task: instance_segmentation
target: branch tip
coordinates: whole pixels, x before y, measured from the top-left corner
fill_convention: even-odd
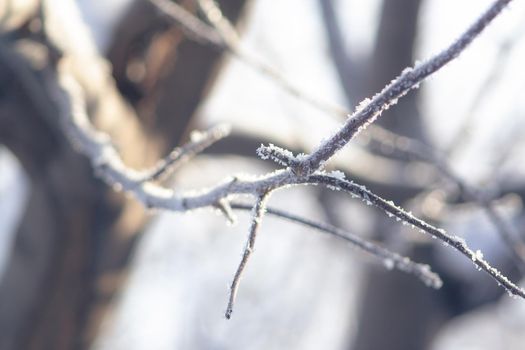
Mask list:
[[[252,219],[249,231],[248,239],[242,257],[235,274],[230,289],[230,294],[225,315],[226,319],[230,319],[235,302],[242,274],[254,249],[256,237],[263,217],[266,211],[266,202],[270,192],[264,192],[258,196],[257,200],[252,209]]]
[[[222,213],[226,219],[229,225],[235,225],[237,222],[237,218],[233,212],[233,211],[229,203],[226,199],[220,199],[215,206]]]

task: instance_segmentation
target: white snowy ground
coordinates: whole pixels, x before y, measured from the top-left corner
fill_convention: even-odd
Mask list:
[[[243,248],[248,224],[246,215],[241,215],[237,226],[229,227],[219,215],[204,210],[181,215],[162,213],[143,240],[136,254],[128,288],[119,300],[116,314],[107,324],[95,348],[101,350],[112,349],[342,349],[353,334],[355,306],[359,291],[360,265],[367,259],[347,245],[299,227],[270,218],[264,220],[255,253],[244,276],[232,320],[226,322],[223,317],[229,284]],[[320,98],[341,103],[343,99],[335,81],[319,19],[316,0],[258,0],[247,30],[244,46],[280,69],[299,86]],[[219,80],[208,103],[202,108],[203,124],[230,121],[237,129],[256,134],[270,135],[278,140],[292,140],[310,147],[337,127],[337,123],[284,94],[269,81],[234,59]],[[461,124],[485,67],[490,66],[497,44],[511,31],[525,24],[525,4],[517,1],[463,56],[425,84],[424,108],[432,135],[444,146]],[[475,112],[477,120],[484,121],[473,126],[471,144],[453,160],[456,169],[472,181],[482,181],[490,176],[495,156],[489,149],[494,142],[502,142],[523,126],[525,70],[519,68],[525,57],[525,40],[514,47],[509,66],[498,81],[494,97],[489,96]],[[436,343],[435,349],[522,349],[525,303],[505,297],[501,302],[461,317],[445,328]],[[458,35],[491,1],[487,0],[433,0],[426,3],[421,23],[420,54],[422,59],[442,48]],[[182,170],[178,177],[178,185],[192,188],[201,184],[209,185],[234,172],[261,173],[265,171],[256,163],[235,158],[201,159]],[[379,1],[338,0],[342,22],[353,35],[349,44],[356,55],[370,48],[373,18],[377,13]],[[1,240],[0,263],[12,237],[8,233],[16,220],[16,205],[26,189],[18,174],[12,177],[13,165],[5,165],[5,154],[0,156],[0,233]],[[79,0],[100,46],[108,44],[108,31],[127,0]],[[302,189],[285,190],[273,196],[270,204],[318,218],[321,212],[316,202]],[[521,147],[500,167],[500,176],[510,176],[505,171],[522,176],[524,170],[513,167],[523,152]],[[475,247],[497,247],[495,235],[487,231],[480,237],[468,237]],[[349,204],[345,210],[356,217],[367,217]],[[355,225],[358,232],[366,231],[366,222]],[[450,257],[447,249],[443,256],[456,264],[458,260]],[[464,223],[467,219],[453,218],[453,222]]]

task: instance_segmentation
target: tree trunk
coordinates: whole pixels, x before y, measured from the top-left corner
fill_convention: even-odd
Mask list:
[[[5,272],[0,282],[0,349],[55,349],[88,348],[96,336],[102,319],[108,316],[112,300],[121,288],[126,277],[130,254],[144,230],[149,217],[137,202],[113,191],[95,177],[87,159],[77,154],[61,132],[53,99],[46,92],[46,80],[54,72],[52,52],[47,44],[39,44],[40,37],[33,33],[25,39],[46,56],[45,67],[35,65],[34,50],[20,51],[16,36],[4,35],[0,40],[0,142],[6,145],[21,162],[30,179],[30,193]],[[123,76],[116,74],[116,83],[109,76],[101,82],[88,76],[78,66],[78,74],[87,97],[91,116],[98,126],[108,132],[120,150],[125,161],[138,168],[150,165],[180,142],[213,77],[212,73],[221,56],[221,52],[186,39],[181,30],[164,24],[152,6],[144,6],[141,13],[144,25],[132,35],[121,49],[137,43],[137,38],[145,38],[147,28],[157,28],[155,33],[144,46],[145,50],[165,44],[164,70],[151,84],[155,86],[157,95],[152,98],[152,91],[146,91],[143,99],[134,100],[138,115],[122,98],[116,86],[122,86]],[[236,20],[240,15],[245,0],[236,0],[225,3],[229,16]],[[119,35],[127,28],[134,28],[132,10],[123,20],[116,37],[114,48],[122,44]],[[130,64],[128,55],[114,63],[117,73]],[[176,41],[158,42],[162,35],[176,36]],[[140,1],[133,6],[143,6],[145,2]],[[105,62],[96,62],[102,66],[108,67]],[[96,72],[105,75],[102,68]]]

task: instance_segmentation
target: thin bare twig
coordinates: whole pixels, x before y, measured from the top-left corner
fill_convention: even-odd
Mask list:
[[[346,97],[348,104],[351,108],[355,106],[359,99],[357,96],[357,87],[362,81],[363,71],[364,66],[363,62],[353,58],[347,51],[345,47],[342,30],[340,27],[336,12],[336,2],[333,1],[319,0],[318,3],[322,15],[324,28],[327,33],[327,38],[331,54],[331,58],[338,73],[340,83]],[[348,36],[347,28],[345,28],[345,35]]]
[[[206,131],[202,132],[191,132],[191,141],[180,147],[175,148],[168,156],[161,160],[151,169],[145,172],[146,174],[141,181],[143,182],[152,181],[160,181],[167,176],[175,171],[179,166],[188,161],[196,155],[204,150],[216,142],[228,136],[231,130],[229,126],[223,124],[213,127]]]
[[[335,177],[323,175],[313,175],[308,178],[311,183],[323,184],[332,189],[345,191],[365,201],[367,205],[372,205],[382,210],[388,215],[405,224],[411,225],[413,228],[417,228],[422,232],[441,240],[445,244],[451,246],[459,252],[469,258],[477,268],[486,272],[501,285],[512,295],[517,295],[525,299],[525,291],[510,281],[495,268],[490,265],[483,257],[483,255],[479,250],[475,252],[469,248],[464,239],[453,235],[448,234],[445,230],[435,227],[407,212],[393,203],[382,198],[360,185]]]
[[[243,255],[235,274],[230,289],[230,295],[225,315],[226,319],[230,319],[232,314],[241,277],[249,259],[254,250],[256,237],[266,209],[266,202],[270,192],[265,192],[260,194],[252,210],[252,218],[247,242],[244,250]]]
[[[210,1],[198,2],[204,14],[213,26],[208,25],[200,20],[177,3],[166,0],[146,0],[153,4],[162,13],[178,25],[182,26],[192,37],[226,51],[237,59],[269,79],[292,96],[324,113],[333,117],[341,118],[345,118],[349,113],[344,107],[321,100],[303,91],[288,80],[278,70],[242,49],[239,43],[239,36],[234,27],[221,12],[217,5]],[[192,18],[191,22],[199,22],[199,30],[195,29],[195,25],[188,25],[182,18]],[[200,28],[206,28],[202,31]]]
[[[234,213],[230,204],[227,199],[222,199],[217,202],[216,206],[219,210],[225,217],[226,219],[229,224],[234,225],[237,221],[237,219]]]
[[[312,228],[322,233],[328,234],[344,240],[370,254],[383,260],[383,265],[390,270],[394,268],[417,277],[426,285],[433,288],[438,289],[442,286],[442,281],[438,274],[432,272],[429,265],[417,263],[412,261],[407,257],[402,256],[370,241],[368,241],[356,235],[329,224],[315,221],[289,213],[285,211],[267,207],[265,213]],[[231,204],[232,209],[250,210],[252,206],[245,204],[235,202]]]
[[[182,27],[189,36],[191,38],[201,42],[208,43],[220,48],[224,48],[225,44],[222,39],[218,34],[215,29],[204,23],[177,3],[165,0],[147,0],[157,8],[161,14],[165,15],[171,20]]]
[[[417,88],[423,80],[457,57],[463,51],[512,0],[498,0],[455,41],[447,48],[423,63],[416,64],[413,68],[407,68],[395,79],[380,92],[371,99],[364,100],[339,131],[325,141],[303,161],[301,166],[303,174],[311,174],[321,167],[323,163],[329,160],[338,150],[342,148],[356,135],[374,121],[384,111],[411,90]]]
[[[485,195],[483,191],[468,184],[451,169],[444,155],[440,154],[430,147],[417,140],[408,138],[403,136],[399,136],[384,129],[376,130],[371,136],[377,142],[389,145],[401,153],[409,157],[429,164],[433,166],[450,182],[456,185],[460,193],[466,200],[470,200],[482,209],[497,231],[499,235],[511,253],[513,260],[520,271],[525,275],[525,245],[521,239],[519,233],[500,215],[492,201]]]
[[[235,57],[246,64],[269,78],[286,92],[320,111],[328,114],[333,117],[346,117],[349,112],[343,107],[321,100],[314,96],[305,92],[297,87],[283,76],[284,75],[272,66],[243,50],[240,44],[240,37],[232,23],[223,15],[221,10],[216,2],[212,0],[197,0],[198,5],[210,24],[214,27],[226,46],[225,48]]]

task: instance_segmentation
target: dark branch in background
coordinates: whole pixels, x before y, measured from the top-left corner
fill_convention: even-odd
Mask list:
[[[459,55],[467,46],[511,0],[496,2],[450,47],[426,62],[404,72],[370,101],[366,101],[338,132],[310,154],[295,156],[288,151],[274,146],[259,148],[259,154],[264,158],[275,160],[287,168],[255,178],[244,176],[234,177],[213,187],[196,192],[181,193],[145,180],[153,178],[126,166],[106,135],[94,129],[87,116],[82,94],[74,79],[68,74],[67,56],[57,66],[57,83],[49,88],[55,95],[65,131],[80,151],[89,157],[96,171],[109,185],[116,186],[133,195],[147,207],[183,212],[197,208],[218,206],[228,209],[228,201],[241,194],[248,194],[256,197],[247,245],[242,259],[233,281],[226,317],[230,317],[242,272],[254,248],[256,235],[265,210],[265,202],[271,191],[294,185],[321,184],[335,190],[343,190],[381,209],[388,215],[440,240],[453,247],[496,280],[511,294],[525,298],[525,292],[510,281],[484,259],[480,251],[473,252],[463,240],[425,222],[373,193],[362,186],[346,180],[341,172],[324,173],[319,171],[323,164],[362,129],[375,120],[380,113],[430,75]],[[158,177],[168,170],[169,166],[161,165],[145,173]],[[410,267],[398,259],[396,267],[409,271]],[[220,11],[209,14],[210,20],[220,20]],[[410,271],[422,278],[427,275],[418,269]],[[428,284],[438,287],[438,280],[430,278]],[[361,241],[357,245],[364,249],[373,250]],[[216,27],[228,32],[228,27],[218,23]],[[379,256],[387,253],[380,251]],[[205,6],[207,1],[201,0]]]
[[[362,83],[360,71],[362,67],[362,62],[358,62],[353,59],[350,54],[346,51],[343,38],[334,7],[334,1],[320,0],[318,2],[322,13],[324,25],[328,35],[327,36],[332,58],[334,61],[334,66],[338,71],[342,88],[343,88],[349,106],[354,106],[358,103],[359,99],[357,92],[358,86]]]
[[[147,0],[157,7],[159,11],[184,29],[187,35],[191,38],[201,42],[208,43],[220,48],[225,48],[225,43],[215,30],[201,21],[191,13],[178,4],[167,0]]]
[[[252,219],[249,231],[248,240],[245,247],[241,261],[234,276],[230,289],[230,294],[225,316],[225,317],[230,320],[236,298],[241,277],[248,261],[255,248],[255,242],[259,228],[266,210],[266,203],[269,193],[267,192],[261,194],[257,199],[252,211]]]
[[[159,11],[176,24],[182,26],[186,31],[191,33],[190,37],[209,44],[218,48],[224,50],[236,58],[264,76],[270,79],[285,91],[299,100],[333,117],[335,116],[339,118],[348,116],[348,112],[345,108],[320,100],[313,96],[303,91],[290,82],[276,69],[272,66],[253,56],[245,52],[239,45],[239,36],[231,24],[222,13],[215,3],[208,1],[200,1],[198,2],[204,14],[213,27],[203,22],[176,3],[165,0],[145,0],[153,4]],[[193,22],[199,22],[199,28],[206,28],[206,30],[195,30],[195,25],[186,25],[187,21],[182,21],[181,18],[191,17]]]
[[[214,27],[222,39],[226,46],[227,51],[240,60],[257,71],[270,78],[285,91],[296,98],[300,101],[305,102],[322,112],[327,113],[333,116],[346,116],[347,112],[345,108],[318,99],[318,98],[303,91],[290,82],[276,69],[272,66],[253,56],[243,50],[240,44],[239,36],[235,28],[223,14],[217,4],[212,0],[196,0],[200,8],[210,24]]]

